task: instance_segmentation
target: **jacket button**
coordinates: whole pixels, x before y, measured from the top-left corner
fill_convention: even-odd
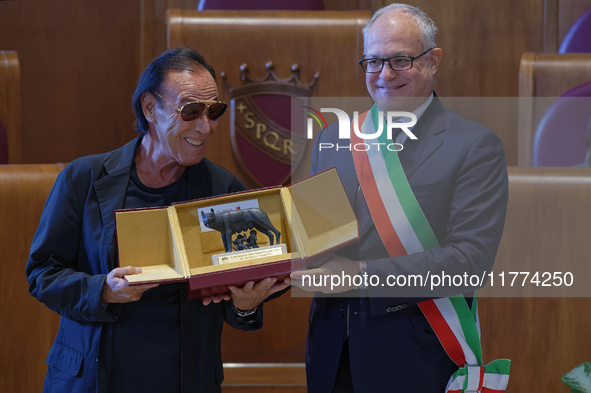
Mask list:
[[[344,309],[340,309],[339,311],[339,315],[341,318],[345,317],[345,311]]]

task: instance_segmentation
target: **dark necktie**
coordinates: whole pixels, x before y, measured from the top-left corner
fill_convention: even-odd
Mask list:
[[[359,185],[356,192],[355,201],[355,213],[359,223],[360,231],[360,236],[362,236],[372,224],[372,220],[370,212],[362,189],[360,185]]]

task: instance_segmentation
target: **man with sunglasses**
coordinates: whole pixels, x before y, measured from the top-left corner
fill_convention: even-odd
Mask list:
[[[502,143],[492,132],[444,108],[434,92],[435,78],[443,53],[435,43],[436,27],[431,19],[418,8],[403,4],[392,4],[377,11],[364,29],[364,56],[359,62],[366,74],[366,86],[376,105],[358,120],[363,133],[373,134],[380,121],[379,112],[398,111],[412,112],[418,120],[412,130],[416,140],[401,132],[380,145],[396,142],[404,147],[401,151],[378,150],[376,140],[365,141],[369,149],[321,149],[320,146],[354,145],[355,133],[351,132],[351,140],[340,140],[338,123],[322,130],[316,139],[312,155],[312,174],[336,166],[357,215],[360,227],[360,241],[313,262],[317,268],[291,273],[292,283],[302,286],[304,275],[313,276],[308,282],[322,282],[321,277],[361,277],[361,280],[341,280],[344,284],[337,287],[308,286],[303,289],[317,292],[311,305],[306,355],[308,393],[341,392],[370,393],[401,392],[444,393],[454,372],[465,365],[455,357],[453,362],[444,349],[447,337],[431,324],[435,309],[443,308],[442,315],[450,316],[449,309],[443,309],[451,300],[449,296],[472,292],[476,287],[461,284],[443,287],[437,292],[421,289],[419,281],[432,275],[479,274],[490,272],[503,229],[507,200],[507,174]],[[474,375],[481,371],[479,364],[471,364],[469,380],[475,391],[480,389]],[[468,310],[476,303],[462,297],[463,307]],[[477,330],[477,319],[468,311],[473,330]]]
[[[203,157],[208,143],[227,105],[219,101],[214,71],[195,50],[171,49],[153,61],[141,75],[132,100],[139,136],[121,148],[108,153],[76,159],[61,172],[50,194],[34,239],[26,269],[30,293],[61,316],[60,328],[47,359],[48,369],[43,392],[220,392],[223,375],[220,347],[223,322],[244,330],[259,329],[263,323],[259,302],[288,285],[273,278],[247,283],[242,287],[231,287],[232,294],[199,300],[187,300],[184,284],[152,284],[129,286],[124,276],[140,273],[141,269],[131,266],[118,268],[115,237],[114,210],[169,205],[175,202],[246,190],[244,186],[234,175]]]

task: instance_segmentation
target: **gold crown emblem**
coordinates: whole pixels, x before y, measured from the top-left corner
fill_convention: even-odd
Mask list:
[[[228,83],[226,72],[221,72],[221,76],[224,84],[232,97],[244,95],[249,95],[254,93],[261,94],[269,93],[282,94],[307,97],[311,95],[311,91],[318,79],[319,75],[318,70],[313,76],[313,80],[309,83],[303,83],[300,79],[300,69],[298,64],[291,65],[291,75],[287,78],[281,79],[275,74],[273,62],[270,61],[265,64],[266,74],[263,78],[257,80],[250,78],[248,65],[244,63],[240,65],[240,70],[241,84],[232,86]]]

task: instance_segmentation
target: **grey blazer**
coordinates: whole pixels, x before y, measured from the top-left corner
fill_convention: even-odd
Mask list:
[[[412,130],[418,140],[407,140],[399,156],[410,185],[441,246],[424,252],[390,258],[374,226],[363,234],[359,242],[338,252],[348,258],[366,261],[369,276],[376,275],[383,284],[389,275],[432,274],[483,274],[492,268],[504,225],[508,193],[508,181],[503,147],[498,137],[488,129],[444,108],[436,97]],[[351,293],[355,298],[316,297],[312,302],[306,355],[309,392],[330,392],[335,379],[344,338],[348,337],[353,382],[356,393],[406,391],[439,393],[444,391],[448,379],[457,368],[448,357],[417,305],[420,300],[466,292],[471,289],[463,287],[447,288],[436,293],[422,292],[419,297],[408,288],[380,286],[370,288],[359,298],[359,292]],[[344,144],[349,141],[338,140],[338,130],[332,125],[316,138],[312,160],[312,174],[336,166],[352,205],[359,185],[351,152],[345,149],[329,149],[318,153],[318,143]]]

